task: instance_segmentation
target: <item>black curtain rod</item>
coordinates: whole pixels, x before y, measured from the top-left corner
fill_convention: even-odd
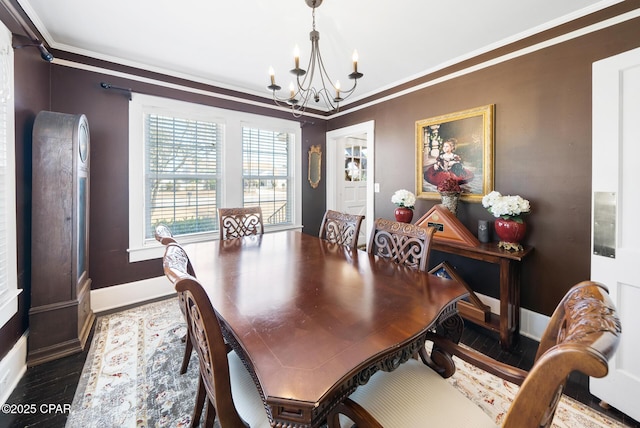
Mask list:
[[[135,91],[130,88],[118,87],[106,82],[100,82],[100,86],[104,89],[111,89],[123,92],[127,94],[130,102],[132,99],[132,92],[140,93],[144,93],[145,92]],[[315,125],[315,121],[311,121],[301,120],[299,122],[301,127],[304,127],[306,125]]]
[[[27,24],[20,14],[11,3],[7,0],[0,0],[2,4],[16,22],[20,25],[23,30],[31,40],[33,44],[17,46],[14,46],[14,50],[15,49],[26,47],[36,47],[40,51],[41,57],[45,61],[49,62],[53,61],[54,57],[46,48],[43,43]]]
[[[132,92],[133,92],[131,88],[125,88],[114,86],[112,84],[104,82],[100,82],[100,86],[105,89],[112,89],[120,91],[125,92],[127,93],[130,101],[132,100]]]

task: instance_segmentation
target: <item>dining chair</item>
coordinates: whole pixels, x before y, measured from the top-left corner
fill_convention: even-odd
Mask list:
[[[195,273],[191,263],[188,257],[184,251],[173,238],[169,229],[165,226],[156,228],[156,238],[166,246],[163,258],[163,267],[165,274],[174,285],[178,278],[177,274],[169,268],[171,267],[184,264],[184,271],[190,275],[195,277]],[[180,374],[186,374],[193,350],[193,341],[188,330],[183,339],[185,343],[185,349],[180,370]],[[183,293],[178,293],[179,306],[186,323],[189,325],[188,314]]]
[[[404,223],[378,218],[375,222],[370,238],[368,249],[369,253],[393,260],[394,262],[406,265],[423,271],[427,271],[431,244],[431,240],[435,232],[435,228],[431,227],[425,228],[408,223]]]
[[[165,267],[165,272],[170,279],[175,280],[176,291],[184,296],[188,315],[190,332],[199,360],[199,381],[191,427],[197,426],[202,416],[202,409],[206,406],[204,427],[213,427],[215,418],[218,418],[220,426],[232,428],[249,427],[266,428],[271,426],[262,399],[250,374],[236,353],[230,349],[224,339],[220,325],[210,300],[200,282],[186,272],[186,263],[187,255],[179,245],[171,243],[170,247],[176,256]]]
[[[333,243],[347,246],[353,248],[357,248],[360,229],[364,216],[360,215],[354,215],[332,210],[327,210],[324,215],[320,228],[319,237]]]
[[[218,208],[219,218],[220,239],[224,239],[237,238],[252,235],[262,235],[264,232],[263,220],[261,207],[222,208]]]
[[[502,416],[501,426],[508,428],[546,427],[550,426],[569,374],[577,370],[589,376],[601,378],[608,374],[608,362],[615,352],[620,341],[621,327],[617,311],[604,285],[590,281],[583,281],[570,289],[557,306],[541,339],[533,366],[529,372],[494,360],[474,350],[459,345],[435,333],[429,333],[427,337],[440,357],[453,355],[481,369],[520,386],[506,414]],[[439,374],[433,358],[429,363],[435,370],[412,358],[392,372],[376,372],[366,384],[360,386],[341,404],[328,415],[328,428],[352,426],[354,422],[359,427],[395,427],[444,426],[448,428],[467,427],[496,427],[496,422]]]

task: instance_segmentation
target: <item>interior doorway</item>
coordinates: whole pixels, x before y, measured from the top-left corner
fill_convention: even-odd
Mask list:
[[[327,168],[327,193],[326,197],[327,209],[365,216],[358,241],[359,246],[366,245],[374,217],[374,120],[328,132],[326,136]]]
[[[640,408],[637,403],[640,392],[640,335],[632,331],[640,324],[640,271],[636,268],[640,257],[640,224],[637,220],[637,214],[640,209],[637,187],[640,175],[636,162],[640,156],[640,124],[637,119],[640,115],[640,100],[637,95],[640,91],[640,48],[593,63],[593,114],[592,149],[593,155],[592,178],[592,224],[591,279],[604,283],[617,307],[622,326],[622,334],[619,346],[609,365],[609,374],[603,378],[591,378],[589,384],[590,392],[607,403],[635,419],[640,421]]]

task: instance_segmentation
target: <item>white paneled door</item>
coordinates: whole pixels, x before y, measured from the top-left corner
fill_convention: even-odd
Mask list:
[[[351,136],[338,140],[338,144],[337,157],[336,161],[338,165],[344,165],[343,173],[338,176],[336,181],[338,196],[336,203],[337,210],[345,213],[356,215],[366,215],[367,201],[367,156],[368,152],[366,135]],[[366,245],[366,229],[362,228],[358,241],[358,245]]]
[[[610,364],[610,373],[603,379],[590,379],[590,391],[597,397],[635,419],[640,421],[640,409],[638,398],[640,394],[640,335],[637,330],[640,326],[640,231],[638,216],[640,212],[640,109],[640,48],[594,63],[593,74],[592,189],[593,194],[592,225],[591,279],[606,284],[621,316],[622,334],[620,345]]]
[[[327,208],[356,215],[364,215],[365,219],[362,224],[358,241],[358,245],[367,245],[368,235],[373,224],[374,212],[374,173],[373,169],[374,161],[374,122],[370,121],[328,132],[326,140],[327,152]]]

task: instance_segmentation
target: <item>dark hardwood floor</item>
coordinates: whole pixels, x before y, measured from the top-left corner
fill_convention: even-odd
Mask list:
[[[76,387],[80,377],[89,347],[84,352],[54,361],[29,368],[7,401],[8,405],[23,405],[36,411],[32,413],[8,414],[0,411],[0,428],[23,428],[27,427],[50,428],[64,427],[67,415],[64,406],[72,403]],[[515,366],[528,370],[532,365],[538,343],[523,336],[510,352],[502,350],[497,335],[468,322],[461,342],[494,358]],[[565,393],[569,396],[633,428],[640,428],[640,423],[614,409],[605,410],[599,407],[599,400],[588,392],[588,377],[575,372],[570,378]]]

